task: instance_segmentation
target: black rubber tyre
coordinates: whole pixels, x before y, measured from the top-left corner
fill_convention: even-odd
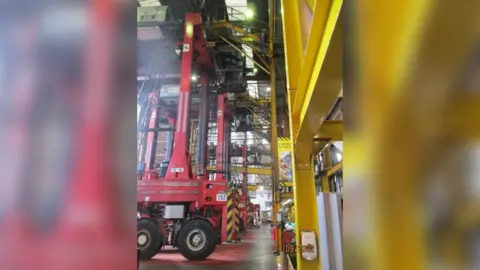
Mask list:
[[[186,259],[191,260],[204,260],[213,253],[215,249],[217,240],[217,234],[214,229],[209,222],[201,219],[193,219],[184,224],[180,230],[178,236],[177,241],[177,245],[181,253]],[[195,240],[199,241],[198,247],[195,247]]]
[[[139,250],[138,255],[140,260],[149,260],[157,254],[160,249],[162,245],[162,235],[158,226],[155,221],[147,219],[141,219],[137,221],[137,249]]]
[[[221,233],[222,223],[223,222],[221,217],[220,220],[219,225],[220,231],[217,231],[216,233],[217,237],[216,240],[216,244],[222,244],[222,237]]]

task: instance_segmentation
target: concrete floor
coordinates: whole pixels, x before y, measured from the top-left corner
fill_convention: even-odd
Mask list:
[[[235,270],[277,270],[277,260],[273,253],[273,245],[270,230],[270,226],[265,225],[258,229],[251,229],[243,235],[243,239],[240,243],[219,245],[216,248],[214,252],[207,260],[194,262],[186,260],[178,251],[174,250],[160,253],[151,260],[140,263],[140,270],[181,270],[185,269],[192,270],[222,269]]]

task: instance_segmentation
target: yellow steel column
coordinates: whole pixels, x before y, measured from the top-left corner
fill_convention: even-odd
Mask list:
[[[291,137],[294,189],[296,233],[296,243],[301,244],[301,231],[313,231],[318,237],[318,218],[312,154],[313,155],[313,137],[320,129],[341,90],[342,78],[342,58],[341,31],[335,28],[342,4],[342,0],[324,1],[306,2],[302,0],[282,0],[283,23],[286,66],[290,132]],[[316,260],[305,260],[297,248],[297,270],[322,269],[319,252]],[[310,22],[307,40],[305,44],[305,22],[309,20],[304,15],[313,9],[313,13]]]
[[[292,159],[294,190],[294,205],[296,229],[296,242],[299,243],[298,239],[299,231],[307,226],[309,222],[303,219],[304,212],[300,213],[299,206],[305,206],[306,202],[301,200],[301,189],[297,188],[296,180],[299,176],[296,169],[295,160],[296,155],[294,145],[294,138],[295,130],[298,130],[298,121],[295,121],[290,109],[295,99],[298,85],[298,81],[303,62],[303,55],[299,13],[298,6],[298,1],[286,0],[282,0],[282,5],[283,17],[282,21],[283,25],[284,40],[286,67],[285,67],[287,76],[286,80],[287,86],[287,94],[289,111],[288,112],[289,126],[289,131],[292,147]],[[297,269],[319,269],[318,266],[312,265],[312,268],[302,268],[304,264],[297,259]],[[305,213],[306,217],[307,216],[313,213]]]
[[[385,24],[379,33],[386,35],[386,31],[396,33],[389,38],[377,36],[376,41],[382,44],[383,57],[375,57],[375,64],[366,59],[364,64],[369,68],[362,78],[365,88],[362,105],[365,128],[369,131],[367,145],[367,158],[379,166],[379,171],[372,178],[372,198],[373,202],[372,221],[373,226],[369,234],[371,241],[370,253],[374,259],[369,266],[373,269],[404,269],[415,270],[426,269],[425,238],[421,235],[422,219],[418,201],[414,191],[418,173],[411,161],[415,159],[418,163],[418,157],[408,156],[408,151],[399,151],[398,147],[384,142],[386,133],[388,112],[399,107],[394,103],[399,102],[401,78],[407,73],[407,61],[415,49],[415,39],[421,34],[415,32],[426,14],[427,10],[424,5],[429,1],[407,0],[388,6],[377,1],[370,1],[373,9],[384,16],[390,15],[390,31]],[[379,155],[380,147],[384,147],[391,152],[387,161],[379,158],[388,158],[384,155]],[[369,106],[367,102],[368,97],[375,97],[375,106]],[[381,44],[370,44],[363,49],[372,50]],[[373,21],[367,21],[368,27],[373,30]],[[412,147],[420,142],[411,142]],[[382,165],[387,167],[390,172],[381,167]],[[395,125],[401,124],[395,120]]]
[[[272,174],[272,222],[277,222],[276,217],[280,210],[280,202],[278,176],[279,171],[278,162],[278,147],[277,122],[276,99],[276,78],[274,54],[274,21],[275,11],[274,0],[269,0],[268,4],[269,6],[269,47],[270,53],[269,57],[270,63],[270,93],[271,125],[271,141],[272,163],[273,167]],[[277,238],[275,249],[276,254],[280,253],[281,237],[281,230],[277,230]]]
[[[362,130],[360,136],[353,136],[362,139],[356,146],[363,146],[363,156],[352,157],[353,140],[347,140],[345,159],[349,181],[353,180],[350,174],[355,169],[350,161],[355,159],[374,172],[361,175],[363,182],[358,188],[369,187],[371,194],[361,190],[359,197],[367,196],[373,201],[371,205],[372,215],[368,218],[368,237],[359,241],[372,244],[366,247],[370,252],[366,257],[371,263],[362,269],[421,270],[430,268],[427,262],[427,238],[424,205],[421,190],[426,171],[424,166],[433,158],[427,154],[440,145],[438,132],[442,129],[439,118],[448,100],[449,87],[454,80],[454,75],[459,73],[459,65],[465,63],[467,52],[471,50],[478,31],[479,16],[474,13],[480,7],[478,1],[425,1],[414,0],[392,1],[368,0],[359,5],[356,16],[361,20],[355,33],[360,37],[357,43],[361,74],[357,87],[360,92],[360,110]],[[359,223],[345,226],[359,227]],[[353,186],[350,181],[347,186]]]
[[[300,232],[307,228],[309,229],[317,225],[316,215],[315,210],[310,207],[315,200],[311,193],[315,190],[314,181],[305,181],[306,184],[300,185],[298,179],[313,179],[313,171],[307,167],[311,164],[306,164],[305,170],[301,170],[296,164],[297,153],[295,147],[295,134],[298,129],[299,123],[292,114],[292,107],[295,100],[300,72],[303,64],[303,54],[298,5],[298,1],[282,0],[284,40],[287,78],[287,87],[289,114],[289,124],[291,141],[294,190],[294,205],[296,229],[296,244],[300,243]],[[321,269],[320,260],[305,262],[300,259],[302,255],[297,252],[297,269]],[[307,184],[312,182],[312,186]],[[308,171],[312,172],[311,176]]]

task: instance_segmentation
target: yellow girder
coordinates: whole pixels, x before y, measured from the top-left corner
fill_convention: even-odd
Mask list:
[[[338,163],[331,168],[327,170],[327,177],[329,177],[333,175],[343,169],[343,162],[340,162]]]
[[[234,31],[243,35],[242,39],[246,40],[247,41],[260,41],[260,37],[258,35],[249,33],[245,31],[245,29],[230,22],[226,21],[216,21],[214,24],[214,28],[229,28]]]
[[[314,135],[314,139],[317,140],[324,140],[324,139],[328,140],[339,141],[343,140],[343,121],[324,121],[318,132]]]
[[[294,197],[294,196],[293,192],[288,192],[286,193],[280,193],[280,198],[281,200],[288,199],[293,199]]]
[[[242,167],[231,167],[230,170],[234,173],[245,173],[249,174],[266,175],[271,175],[272,173],[272,169],[270,168],[264,168],[246,167],[248,168]],[[210,171],[215,171],[217,167],[213,166],[208,166],[207,170]]]
[[[337,139],[341,137],[338,133],[338,123],[329,126],[322,130],[322,125],[342,90],[343,68],[342,61],[342,27],[339,21],[343,1],[339,0],[322,1],[282,0],[284,39],[287,78],[287,86],[289,106],[289,124],[293,153],[292,152],[295,210],[296,232],[296,242],[300,243],[301,231],[306,230],[314,231],[318,235],[318,227],[317,208],[315,203],[316,197],[312,157],[314,149],[313,144],[315,134],[319,135],[315,143],[324,145],[315,147],[321,148],[333,138]],[[309,261],[304,260],[298,251],[297,256],[297,270],[322,269],[319,252],[316,260]]]
[[[412,0],[396,1],[366,0],[355,9],[354,17],[359,20],[355,25],[356,40],[358,69],[362,73],[355,90],[357,124],[359,128],[350,132],[345,140],[344,160],[346,169],[344,173],[345,197],[358,199],[353,203],[346,200],[344,214],[356,222],[344,224],[345,235],[344,250],[354,249],[365,251],[351,267],[357,268],[358,261],[367,262],[363,269],[422,270],[433,267],[427,262],[428,250],[423,203],[419,189],[426,173],[426,164],[436,158],[430,152],[441,147],[445,136],[452,138],[478,134],[478,126],[458,116],[459,111],[469,114],[463,105],[475,103],[467,100],[458,100],[452,93],[451,85],[462,70],[473,49],[477,45],[480,1],[452,1]],[[464,269],[457,259],[443,258],[451,264],[444,266],[451,269]],[[356,229],[360,226],[369,230],[360,233]],[[451,246],[446,247],[451,250],[459,247]],[[358,211],[362,212],[361,216],[355,216]],[[366,199],[362,203],[359,198]]]

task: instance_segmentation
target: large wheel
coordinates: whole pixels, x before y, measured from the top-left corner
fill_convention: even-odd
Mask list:
[[[214,250],[216,246],[217,237],[216,233],[214,229],[209,222],[201,219],[193,219],[184,224],[180,230],[177,240],[178,246],[180,251],[183,256],[189,260],[203,260],[207,258]]]
[[[148,260],[155,256],[158,252],[163,243],[162,235],[158,226],[153,220],[145,219],[141,219],[137,221],[137,248],[139,251],[138,255],[140,260]]]
[[[222,240],[221,229],[223,225],[222,224],[223,220],[222,222],[222,218],[220,218],[219,225],[220,230],[216,232],[217,237],[216,240],[216,244],[222,244]]]

